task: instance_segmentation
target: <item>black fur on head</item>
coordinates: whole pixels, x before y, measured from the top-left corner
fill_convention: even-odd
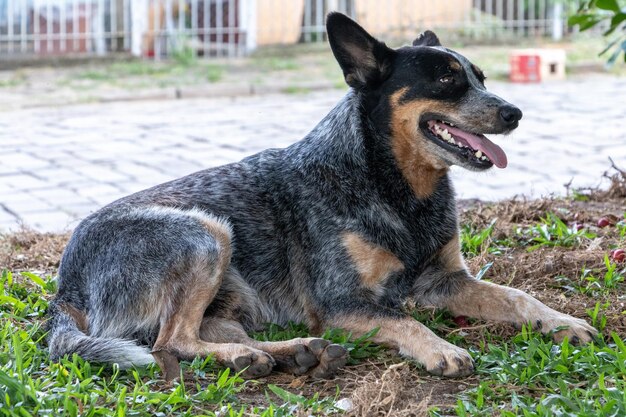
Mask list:
[[[411,46],[442,46],[438,38],[434,32],[427,30],[419,35],[413,42]]]
[[[353,20],[340,13],[333,12],[328,15],[326,24],[330,45],[334,55],[343,71],[346,83],[356,89],[374,88],[381,84],[389,75],[394,50],[390,49],[382,42],[375,39]]]

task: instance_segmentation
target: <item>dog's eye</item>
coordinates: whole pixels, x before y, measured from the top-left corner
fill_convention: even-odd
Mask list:
[[[449,84],[453,82],[454,81],[454,77],[452,75],[448,74],[449,75],[445,75],[440,78],[439,81],[440,82],[444,84]]]

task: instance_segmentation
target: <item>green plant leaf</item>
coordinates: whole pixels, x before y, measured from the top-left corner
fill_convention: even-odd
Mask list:
[[[619,54],[623,52],[625,55],[625,62],[626,60],[626,40],[625,40],[621,43],[620,47],[615,50],[615,51],[608,60],[607,63],[608,66],[612,66],[618,58]]]
[[[273,384],[269,384],[268,387],[272,392],[284,401],[291,403],[296,403],[294,404],[300,403],[306,401],[306,398],[296,394],[294,394],[277,386]]]
[[[619,26],[622,22],[626,20],[626,13],[621,13],[621,12],[615,15],[614,15],[611,21],[609,29],[603,34],[603,36],[607,36],[614,32]]]
[[[20,274],[24,277],[28,278],[36,284],[42,288],[46,288],[46,284],[45,282],[42,278],[35,274],[30,272],[20,272]]]
[[[599,8],[604,10],[608,10],[616,12],[620,12],[620,8],[618,3],[617,0],[596,0],[595,5]]]
[[[23,310],[26,306],[26,304],[16,298],[9,296],[4,296],[0,295],[0,304],[8,304],[12,305],[19,310]]]
[[[494,262],[490,262],[481,267],[481,268],[478,273],[477,273],[475,278],[478,280],[481,280],[482,278],[488,270],[492,267],[493,263]]]

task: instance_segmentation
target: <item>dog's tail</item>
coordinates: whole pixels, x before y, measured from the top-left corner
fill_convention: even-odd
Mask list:
[[[87,334],[83,331],[75,316],[66,308],[62,308],[54,301],[49,304],[48,341],[48,346],[51,360],[57,361],[65,355],[70,355],[75,353],[85,360],[93,362],[112,364],[116,363],[123,369],[135,366],[141,366],[153,363],[154,359],[147,348],[138,345],[132,341],[116,338],[94,337]]]

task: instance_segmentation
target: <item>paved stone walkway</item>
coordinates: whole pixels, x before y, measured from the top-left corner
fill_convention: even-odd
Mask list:
[[[73,228],[81,218],[105,204],[130,193],[205,168],[238,160],[245,156],[269,147],[283,147],[301,138],[330,110],[343,93],[335,90],[306,94],[256,96],[252,97],[104,103],[0,112],[0,230],[15,230],[20,222],[43,231],[58,231]],[[480,174],[454,169],[453,176],[459,197],[492,200],[518,195],[535,196],[564,192],[563,185],[573,179],[573,186],[597,185],[603,172],[609,167],[608,156],[612,157],[618,165],[626,166],[625,120],[626,116],[626,78],[595,77],[534,85],[488,82],[490,89],[523,109],[524,115],[520,128],[509,137],[496,139],[509,156],[509,166],[504,170],[496,169]]]

